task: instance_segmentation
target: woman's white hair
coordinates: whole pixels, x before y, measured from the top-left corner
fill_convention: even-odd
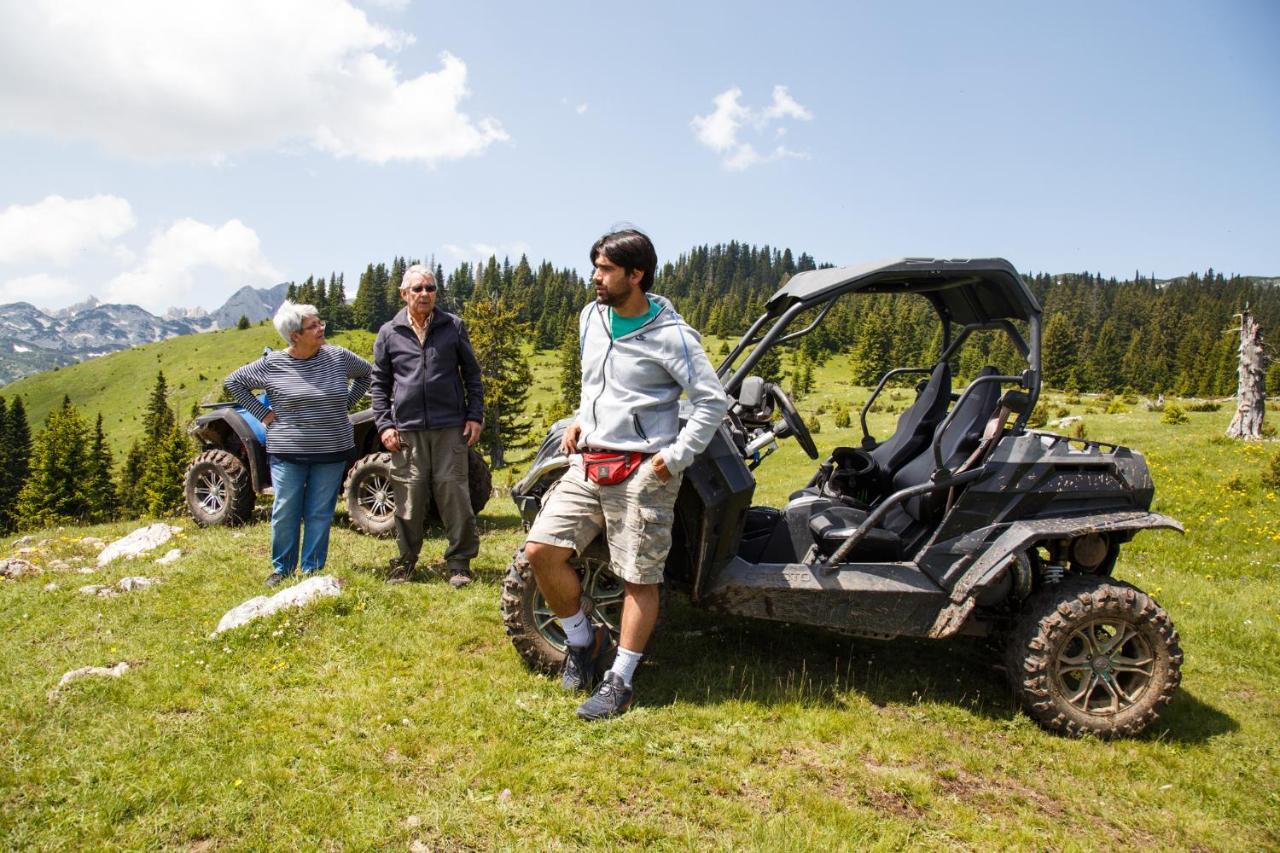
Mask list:
[[[315,306],[308,304],[297,304],[286,299],[275,314],[273,321],[274,326],[288,345],[292,343],[291,335],[301,330],[305,318],[311,316],[319,317],[319,313]]]

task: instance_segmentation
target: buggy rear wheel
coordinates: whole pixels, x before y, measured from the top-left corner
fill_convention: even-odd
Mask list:
[[[189,511],[196,522],[202,526],[239,525],[251,517],[256,497],[248,472],[240,459],[228,451],[215,449],[202,452],[189,464],[184,477],[184,494]]]
[[[532,569],[521,548],[514,556],[504,580],[500,606],[505,630],[517,651],[531,669],[549,674],[557,672],[562,668],[565,656],[565,635],[550,608],[538,589]],[[603,624],[609,631],[613,641],[618,642],[625,584],[610,571],[608,549],[594,545],[587,549],[584,557],[575,557],[571,562],[577,571],[582,585],[582,608],[593,624]]]
[[[1103,578],[1070,576],[1031,599],[1008,647],[1007,670],[1014,691],[1026,712],[1047,730],[1075,736],[1091,734],[1101,738],[1136,735],[1157,719],[1179,686],[1182,657],[1178,635],[1166,611],[1141,590],[1124,583]]]

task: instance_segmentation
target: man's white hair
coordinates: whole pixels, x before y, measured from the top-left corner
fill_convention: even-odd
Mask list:
[[[291,334],[301,331],[305,318],[313,316],[319,318],[319,313],[315,306],[308,304],[297,304],[286,299],[275,314],[273,321],[274,326],[288,345],[292,343]]]
[[[429,267],[420,263],[416,263],[408,267],[404,274],[399,288],[402,292],[411,286],[411,279],[416,278],[422,278],[424,282],[433,283],[438,285],[435,275]]]

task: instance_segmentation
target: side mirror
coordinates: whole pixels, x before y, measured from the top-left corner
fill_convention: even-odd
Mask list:
[[[761,408],[765,400],[765,380],[758,376],[750,376],[745,378],[741,384],[738,395],[738,402],[745,410],[757,410]]]

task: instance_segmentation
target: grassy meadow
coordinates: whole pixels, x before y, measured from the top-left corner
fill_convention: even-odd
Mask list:
[[[202,530],[179,518],[181,559],[157,566],[149,556],[82,575],[96,553],[80,537],[116,538],[139,523],[35,532],[40,576],[0,582],[0,620],[8,647],[0,662],[0,843],[6,849],[480,849],[609,848],[798,850],[931,848],[1104,849],[1274,849],[1280,846],[1280,497],[1260,479],[1280,442],[1238,443],[1221,438],[1232,412],[1192,412],[1177,426],[1141,406],[1051,395],[1051,408],[1082,416],[1088,437],[1132,445],[1147,454],[1157,483],[1156,509],[1182,520],[1188,533],[1144,532],[1123,551],[1115,574],[1152,592],[1176,622],[1185,655],[1182,689],[1162,720],[1140,738],[1107,743],[1048,735],[1016,711],[992,646],[983,640],[878,642],[706,614],[676,597],[637,675],[637,708],[618,720],[587,726],[572,716],[578,700],[525,669],[503,635],[498,609],[501,578],[523,531],[509,497],[497,492],[484,512],[477,584],[457,593],[439,578],[389,587],[379,577],[395,546],[335,526],[328,571],[345,581],[344,595],[209,639],[223,612],[265,589],[270,529],[262,519],[242,528]],[[27,394],[34,429],[44,414],[34,402],[67,394],[88,413],[115,394],[120,376],[137,375],[135,402],[116,413],[123,446],[157,368],[163,365],[182,414],[230,370],[275,341],[257,327],[169,341],[26,380],[4,390]],[[867,394],[847,381],[848,363],[836,358],[816,372],[815,389],[799,406],[821,423],[819,449],[856,443],[860,432],[834,428],[834,410]],[[813,464],[789,441],[758,469],[757,503],[778,505],[811,475]],[[161,586],[102,600],[76,592],[80,584],[112,582],[129,574],[161,578]],[[52,703],[46,695],[68,669],[133,663],[124,677],[74,682]],[[537,354],[531,407],[557,398],[554,354]],[[895,416],[880,411],[871,425],[883,438]],[[423,554],[438,562],[445,543],[434,535]],[[494,476],[500,487],[521,469],[515,467]]]

